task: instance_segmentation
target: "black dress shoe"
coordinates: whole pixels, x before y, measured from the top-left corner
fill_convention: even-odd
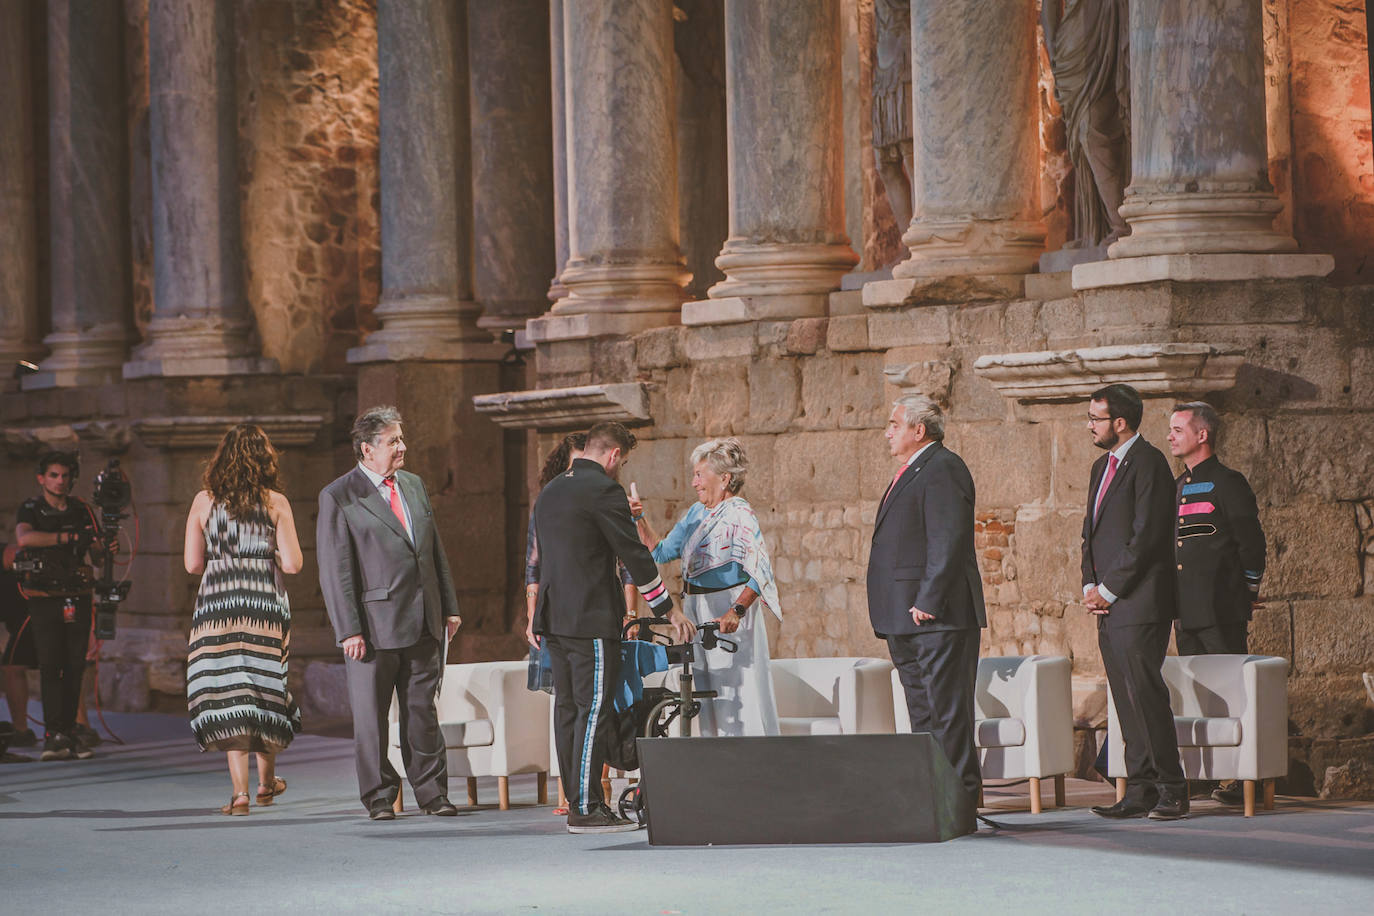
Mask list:
[[[1186,788],[1180,786],[1176,788],[1161,788],[1159,794],[1159,801],[1148,813],[1149,819],[1162,820],[1175,820],[1187,817],[1190,809],[1190,802]]]
[[[370,819],[376,821],[391,820],[395,820],[395,813],[393,809],[393,802],[383,799],[377,799],[369,805],[368,815]]]
[[[441,795],[421,806],[421,810],[426,814],[440,816],[457,816],[458,810],[449,800],[446,796]]]
[[[1096,815],[1111,819],[1121,819],[1143,817],[1149,814],[1155,806],[1138,797],[1128,796],[1115,804],[1110,806],[1094,806],[1090,809]]]

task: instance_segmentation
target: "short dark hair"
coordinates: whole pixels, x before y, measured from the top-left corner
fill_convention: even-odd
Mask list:
[[[1104,401],[1107,405],[1109,416],[1114,420],[1118,418],[1126,420],[1130,429],[1138,431],[1143,414],[1143,401],[1137,390],[1127,384],[1114,384],[1099,389],[1090,396],[1092,401]]]
[[[355,457],[359,460],[363,458],[362,447],[363,443],[376,445],[376,439],[387,429],[403,422],[400,412],[393,406],[377,406],[369,409],[356,418],[351,430],[351,436]]]
[[[624,455],[633,449],[637,443],[636,437],[623,425],[617,422],[605,421],[595,425],[587,432],[586,450],[595,453],[603,453],[618,447]]]
[[[40,476],[45,475],[51,466],[58,465],[65,467],[74,481],[79,475],[80,466],[78,456],[71,452],[56,450],[49,450],[42,453],[37,460],[35,473]]]
[[[1197,428],[1205,429],[1208,433],[1206,443],[1214,449],[1218,448],[1221,426],[1221,422],[1218,412],[1209,404],[1202,401],[1176,403],[1170,413],[1185,412],[1191,414],[1193,425]]]

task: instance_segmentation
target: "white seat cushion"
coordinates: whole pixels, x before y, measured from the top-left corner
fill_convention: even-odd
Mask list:
[[[1175,716],[1177,742],[1180,747],[1226,747],[1239,746],[1241,742],[1241,722],[1240,718],[1222,717],[1191,717]]]
[[[779,726],[780,734],[785,736],[828,735],[837,735],[843,733],[840,717],[779,717]]]
[[[488,719],[463,721],[440,722],[440,727],[446,748],[457,748],[487,746],[494,744],[495,737],[493,723]],[[390,726],[388,739],[391,747],[400,747],[399,723],[392,722]]]
[[[975,746],[984,748],[995,747],[1012,747],[1024,745],[1026,738],[1026,729],[1023,721],[1018,718],[1000,717],[979,719],[975,723]]]

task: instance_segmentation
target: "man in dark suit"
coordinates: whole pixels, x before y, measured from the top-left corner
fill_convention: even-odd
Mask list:
[[[417,475],[401,470],[406,451],[399,414],[394,407],[376,407],[358,416],[351,433],[358,465],[320,492],[316,537],[320,582],[328,613],[345,656],[346,675],[354,725],[356,765],[362,802],[373,820],[391,820],[401,781],[387,758],[388,713],[394,691],[398,702],[402,760],[418,805],[427,814],[453,816],[458,812],[447,798],[446,753],[435,706],[447,642],[461,623],[453,583],[425,487]]]
[[[938,406],[927,396],[908,394],[895,401],[885,432],[891,455],[901,463],[880,504],[875,524],[867,576],[868,607],[875,634],[886,642],[904,688],[913,732],[932,732],[976,807],[982,781],[974,740],[974,698],[980,631],[986,624],[984,599],[974,544],[974,482],[962,459],[943,446],[944,422]]]
[[[619,423],[600,423],[589,430],[584,454],[542,490],[533,508],[541,577],[532,628],[548,645],[554,682],[556,749],[569,809],[567,827],[571,833],[604,833],[637,829],[637,824],[616,815],[605,803],[601,777],[611,722],[611,700],[619,668],[624,596],[615,561],[619,558],[655,614],[669,617],[680,640],[690,640],[696,628],[674,606],[650,552],[640,542],[618,475],[636,441]]]
[[[1169,696],[1161,671],[1176,610],[1171,544],[1174,517],[1173,476],[1164,455],[1137,433],[1144,409],[1140,395],[1128,385],[1115,384],[1096,391],[1089,402],[1088,423],[1094,444],[1109,452],[1094,463],[1090,477],[1089,498],[1082,533],[1082,577],[1085,607],[1098,617],[1099,645],[1124,740],[1127,788],[1124,798],[1114,805],[1093,807],[1094,813],[1111,818],[1147,816],[1165,821],[1188,815],[1188,795],[1179,757]]]

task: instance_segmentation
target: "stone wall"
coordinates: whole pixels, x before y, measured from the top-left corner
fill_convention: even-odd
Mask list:
[[[1291,658],[1290,717],[1295,735],[1346,740],[1374,732],[1374,717],[1359,678],[1374,656],[1374,582],[1368,581],[1374,484],[1374,291],[1366,287],[1343,290],[1319,281],[1257,281],[1245,283],[1163,284],[1080,293],[1064,299],[937,304],[824,319],[650,331],[630,339],[540,345],[540,387],[640,379],[650,384],[652,425],[644,427],[624,480],[637,482],[654,526],[662,533],[691,503],[689,453],[701,439],[739,435],[752,460],[744,493],[756,509],[773,554],[785,617],[773,643],[775,656],[884,655],[868,624],[864,579],[875,506],[893,471],[881,431],[898,381],[930,393],[949,407],[947,444],[966,459],[977,483],[977,540],[990,621],[981,650],[986,655],[1060,654],[1069,656],[1081,686],[1101,679],[1095,621],[1082,609],[1078,558],[1090,463],[1097,457],[1084,421],[1085,402],[1024,405],[1007,401],[971,367],[984,354],[1152,342],[1201,342],[1244,349],[1235,389],[1211,396],[1227,421],[1221,456],[1251,478],[1270,546],[1264,605],[1252,628],[1252,650]],[[1170,397],[1148,399],[1143,435],[1164,447]]]

